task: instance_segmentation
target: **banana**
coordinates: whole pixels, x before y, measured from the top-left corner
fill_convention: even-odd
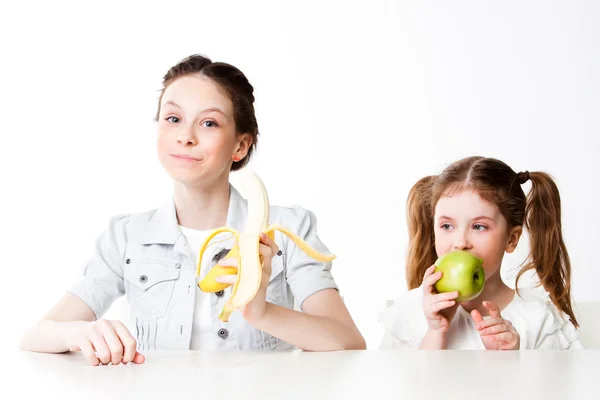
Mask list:
[[[284,227],[277,224],[269,225],[270,211],[270,205],[267,192],[263,182],[255,172],[248,172],[241,180],[242,190],[245,192],[248,204],[248,215],[244,232],[239,232],[233,228],[223,227],[216,229],[206,238],[200,248],[196,274],[198,279],[201,275],[201,266],[204,252],[213,238],[220,233],[229,232],[236,238],[236,243],[230,251],[224,258],[236,258],[238,262],[238,268],[215,265],[198,284],[200,289],[205,292],[217,292],[231,286],[214,281],[216,277],[231,274],[237,273],[237,279],[231,294],[219,316],[220,321],[227,322],[233,312],[251,301],[258,291],[261,283],[263,262],[259,254],[260,234],[265,233],[270,239],[274,241],[274,232],[279,231],[285,235],[310,257],[322,262],[328,262],[334,260],[337,256],[323,254],[314,249],[302,239]]]

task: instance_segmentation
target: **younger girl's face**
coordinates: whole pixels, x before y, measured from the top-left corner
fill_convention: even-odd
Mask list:
[[[161,163],[169,175],[175,180],[185,184],[210,183],[221,177],[228,175],[234,155],[243,158],[248,150],[240,147],[240,141],[236,134],[232,102],[212,80],[199,75],[179,77],[167,87],[163,93],[158,120],[157,152]]]
[[[467,250],[483,260],[483,265],[487,279],[496,275],[500,269],[504,253],[514,251],[518,243],[521,227],[516,227],[509,230],[506,220],[496,205],[485,200],[475,191],[466,189],[458,191],[448,192],[442,195],[436,205],[434,215],[435,246],[438,258],[454,250]]]

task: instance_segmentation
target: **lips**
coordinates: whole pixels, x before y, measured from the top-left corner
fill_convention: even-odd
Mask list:
[[[188,155],[182,154],[171,154],[171,156],[177,159],[184,161],[194,162],[195,161],[202,161],[199,159]]]

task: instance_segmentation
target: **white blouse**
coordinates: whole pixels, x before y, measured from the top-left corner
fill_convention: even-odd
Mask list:
[[[567,316],[557,310],[547,294],[541,295],[534,289],[523,288],[501,312],[502,318],[510,321],[520,335],[520,349],[583,349],[578,339],[578,331]],[[383,324],[385,332],[380,349],[417,348],[429,327],[422,308],[422,286],[410,291],[396,300],[394,304],[379,314],[379,322]],[[484,350],[485,348],[475,327],[475,323],[468,312],[459,306],[450,326],[448,334],[447,349],[462,350]]]

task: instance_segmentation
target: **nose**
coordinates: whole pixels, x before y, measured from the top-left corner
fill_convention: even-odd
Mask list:
[[[457,231],[455,235],[454,240],[453,246],[454,250],[468,250],[472,248],[467,232],[463,231]]]
[[[192,146],[197,144],[197,140],[194,131],[191,127],[187,127],[183,126],[177,137],[177,141],[184,146]]]

